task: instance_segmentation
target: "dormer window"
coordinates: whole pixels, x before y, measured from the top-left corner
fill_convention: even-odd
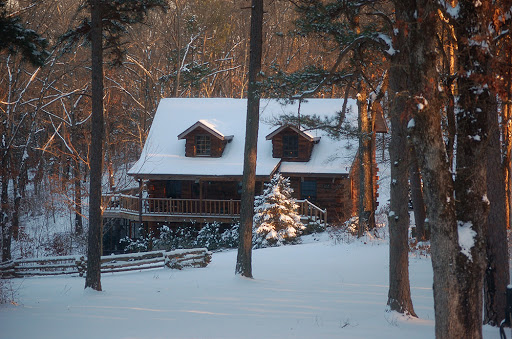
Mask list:
[[[315,137],[309,133],[293,125],[283,125],[278,128],[268,135],[266,136],[266,140],[272,140],[272,156],[275,158],[280,158],[284,161],[303,162],[309,161],[312,153],[313,145],[320,141],[320,137]]]
[[[178,140],[186,139],[185,148],[185,157],[221,157],[227,144],[233,139],[233,135],[225,135],[216,129],[214,125],[205,120],[200,120],[179,135],[178,136]]]
[[[282,136],[283,140],[283,158],[297,158],[299,154],[298,135],[296,134],[292,134],[294,135],[284,135]]]
[[[209,135],[196,135],[195,138],[195,150],[196,156],[210,156],[211,154],[211,139]]]

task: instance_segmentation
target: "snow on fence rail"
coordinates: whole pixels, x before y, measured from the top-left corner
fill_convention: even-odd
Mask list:
[[[101,273],[108,273],[157,268],[166,266],[173,269],[181,269],[185,267],[206,267],[211,260],[211,253],[205,248],[198,248],[194,249],[186,249],[170,251],[169,252],[161,251],[145,252],[128,254],[101,256]],[[29,276],[46,275],[77,274],[80,276],[84,276],[86,272],[87,260],[84,256],[64,256],[60,257],[51,257],[13,260],[0,263],[0,278],[21,277]]]

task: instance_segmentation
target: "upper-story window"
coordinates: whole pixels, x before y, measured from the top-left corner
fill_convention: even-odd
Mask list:
[[[286,158],[294,158],[298,157],[299,153],[298,137],[297,133],[292,135],[283,135],[283,157]]]
[[[211,139],[209,135],[196,135],[195,138],[196,155],[199,156],[210,156],[211,154]]]

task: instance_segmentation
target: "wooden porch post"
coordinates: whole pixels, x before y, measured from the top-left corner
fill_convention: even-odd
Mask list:
[[[203,208],[202,209],[203,197],[203,182],[200,178],[199,181],[199,188],[200,186],[199,199],[200,203],[199,208],[199,213],[202,214]]]
[[[143,235],[145,236],[146,234],[144,233],[146,233],[143,226],[142,211],[143,206],[142,199],[142,194],[143,188],[142,179],[138,179],[139,185],[139,226],[143,231]]]

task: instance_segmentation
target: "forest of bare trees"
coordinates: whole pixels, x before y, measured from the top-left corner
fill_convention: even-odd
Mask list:
[[[90,156],[91,90],[90,79],[91,65],[90,46],[86,40],[76,43],[62,37],[80,23],[78,10],[85,2],[32,1],[4,2],[7,16],[18,16],[28,30],[33,30],[46,40],[48,54],[37,67],[22,53],[15,54],[9,49],[1,49],[1,86],[2,132],[5,143],[2,148],[2,176],[3,192],[9,192],[9,201],[3,209],[12,227],[14,236],[18,237],[19,215],[26,207],[18,197],[25,197],[27,184],[33,184],[35,195],[50,193],[44,200],[50,203],[53,192],[65,196],[70,208],[76,211],[74,225],[77,234],[82,232],[85,211],[81,201],[89,195],[84,184],[88,177]],[[105,169],[113,172],[137,159],[146,137],[159,100],[163,97],[243,97],[246,92],[249,48],[247,10],[244,1],[171,1],[167,11],[152,11],[140,26],[128,27],[121,47],[124,58],[118,62],[107,45],[104,71]],[[306,39],[288,35],[295,13],[291,4],[283,2],[275,2],[268,6],[264,31],[266,44],[263,59],[264,68],[268,69],[272,64],[279,64],[289,71],[312,61],[321,62],[322,57],[312,51]]]

